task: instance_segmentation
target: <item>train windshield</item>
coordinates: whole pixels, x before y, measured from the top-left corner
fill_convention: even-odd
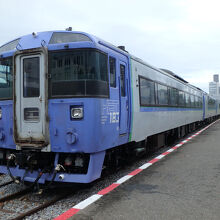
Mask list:
[[[109,93],[108,82],[107,60],[107,56],[100,52],[93,49],[77,49],[77,50],[54,52],[49,52],[49,73],[51,77],[49,85],[50,95],[52,97],[91,96],[95,96],[108,97]]]
[[[0,59],[0,99],[12,99],[12,84],[13,80],[12,73],[12,58],[8,58],[4,59]]]

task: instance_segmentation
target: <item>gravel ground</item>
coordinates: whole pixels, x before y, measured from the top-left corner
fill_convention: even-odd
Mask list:
[[[2,174],[1,176],[0,174],[0,184],[1,184],[11,181],[11,180],[10,176]]]
[[[21,190],[24,189],[24,186],[15,184],[16,183],[12,183],[10,184],[0,188],[0,198],[4,197],[8,195],[12,194]],[[11,181],[11,180],[10,176],[5,175],[1,175],[0,178],[0,184],[6,183],[10,181]],[[0,219],[11,219],[8,217],[12,215],[11,214],[2,212],[0,212]],[[0,208],[4,208],[4,203],[0,203]],[[10,210],[14,211],[14,208],[10,207],[8,208],[9,212]],[[16,212],[16,209],[15,210]]]
[[[0,198],[4,197],[5,196],[19,191],[25,188],[23,185],[20,185],[13,183],[10,184],[0,188]],[[10,176],[5,175],[1,175],[0,178],[0,184],[1,184],[11,181],[11,180]]]

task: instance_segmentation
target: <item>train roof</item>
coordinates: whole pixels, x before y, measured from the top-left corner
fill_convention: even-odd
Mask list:
[[[6,52],[12,51],[29,49],[42,47],[43,46],[48,47],[49,45],[56,44],[60,44],[65,43],[63,44],[78,42],[88,42],[93,43],[98,45],[102,45],[110,48],[116,50],[121,53],[126,54],[128,54],[128,52],[124,50],[123,51],[123,47],[120,48],[113,45],[93,35],[84,32],[76,31],[70,31],[56,30],[58,31],[54,31],[38,32],[39,33],[34,32],[30,34],[15,38],[15,39],[4,44],[0,46],[0,54],[4,54]]]
[[[22,50],[36,48],[43,47],[41,46],[47,47],[52,44],[64,43],[77,42],[89,42],[96,43],[96,39],[93,36],[83,32],[71,31],[48,31],[46,32],[41,32],[37,33],[33,32],[32,34],[25,35],[21,37],[19,37],[0,46],[0,54],[11,51]]]
[[[187,83],[189,82],[185,80],[181,77],[177,75],[171,71],[166,69],[161,69],[163,68],[159,69],[169,74],[182,81],[185,83]]]
[[[11,56],[17,51],[35,48],[44,47],[49,47],[53,45],[60,44],[66,44],[74,42],[87,42],[94,45],[100,45],[106,47],[124,55],[129,57],[134,60],[150,67],[164,74],[169,75],[186,84],[199,90],[204,93],[204,91],[192,85],[188,84],[188,82],[181,77],[169,70],[163,69],[159,69],[153,66],[134,56],[127,52],[123,46],[117,47],[93,35],[83,32],[77,31],[73,31],[65,30],[67,31],[60,30],[55,31],[50,31],[34,33],[30,34],[19,37],[0,46],[0,57],[4,57]]]

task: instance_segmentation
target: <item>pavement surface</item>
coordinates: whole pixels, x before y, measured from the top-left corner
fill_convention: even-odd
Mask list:
[[[115,189],[111,192],[86,208],[81,210],[70,219],[91,220],[113,220],[117,219],[136,220],[148,219],[152,220],[157,219],[167,220],[174,219],[187,220],[191,219],[220,220],[220,121],[210,127],[195,138],[191,140],[176,151],[162,159]]]

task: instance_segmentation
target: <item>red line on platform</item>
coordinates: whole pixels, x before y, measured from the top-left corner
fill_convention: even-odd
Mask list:
[[[53,219],[54,220],[66,220],[76,214],[80,209],[70,208],[72,209],[70,209],[59,216]]]
[[[160,159],[155,158],[153,159],[147,163],[152,163],[152,164],[158,161]]]
[[[179,148],[175,146],[173,147],[171,148],[175,150]]]
[[[109,186],[98,192],[97,194],[102,195],[104,195],[108,193],[120,185],[121,184],[114,183]]]
[[[165,155],[165,156],[171,153],[172,152],[165,152],[161,154],[164,155]]]
[[[141,169],[137,169],[135,170],[128,174],[128,175],[132,175],[133,176],[141,172],[143,170]]]

